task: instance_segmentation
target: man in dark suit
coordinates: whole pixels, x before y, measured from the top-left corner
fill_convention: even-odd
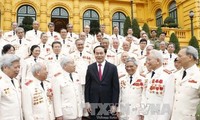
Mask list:
[[[93,51],[95,56],[96,62],[88,66],[87,72],[86,75],[85,94],[86,109],[91,115],[92,120],[101,119],[116,119],[115,112],[116,114],[116,108],[118,103],[119,97],[119,81],[116,66],[106,61],[105,62],[106,50],[103,46],[96,46]]]

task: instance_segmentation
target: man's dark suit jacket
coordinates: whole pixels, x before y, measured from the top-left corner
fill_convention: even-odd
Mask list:
[[[86,75],[85,94],[85,102],[94,103],[106,103],[117,104],[119,99],[119,82],[117,70],[116,66],[106,61],[105,64],[101,81],[99,80],[97,64],[96,62],[88,66],[88,67]]]

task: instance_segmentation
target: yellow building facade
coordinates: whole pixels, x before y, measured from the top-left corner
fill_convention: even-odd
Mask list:
[[[121,34],[123,30],[123,23],[126,16],[132,16],[137,19],[141,27],[144,23],[148,23],[151,29],[155,29],[157,24],[162,24],[165,18],[172,15],[178,24],[178,28],[163,28],[164,31],[167,32],[167,39],[169,39],[170,33],[175,32],[178,37],[181,44],[183,46],[187,45],[188,42],[191,37],[191,30],[189,13],[190,9],[194,11],[194,16],[193,20],[194,26],[194,35],[200,40],[200,0],[138,0],[0,0],[0,28],[4,31],[9,31],[11,28],[11,24],[14,20],[20,24],[25,16],[31,16],[35,20],[40,21],[40,31],[47,31],[47,24],[52,21],[58,25],[62,26],[70,23],[74,25],[74,32],[79,33],[83,30],[83,26],[93,21],[97,20],[101,24],[105,24],[107,33],[112,35],[112,27],[117,24],[120,28]]]

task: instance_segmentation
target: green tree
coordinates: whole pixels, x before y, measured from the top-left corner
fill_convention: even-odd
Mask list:
[[[127,16],[124,23],[124,27],[123,32],[124,32],[124,36],[127,36],[127,31],[130,27],[131,29],[131,21],[129,16]]]
[[[198,53],[199,58],[200,56],[199,52],[200,52],[199,48],[199,44],[198,41],[194,35],[190,40],[189,43],[190,46],[192,46],[197,49]]]
[[[157,31],[157,37],[159,37],[162,32],[162,30],[161,26],[159,26],[156,31]]]
[[[138,38],[140,38],[140,30],[139,25],[136,19],[133,19],[132,23],[133,35],[134,36]]]
[[[100,31],[99,27],[100,27],[99,21],[95,20],[91,20],[90,23],[91,31],[90,29],[90,34],[94,35]]]
[[[149,27],[147,23],[144,23],[143,28],[142,26],[142,30],[144,30],[147,34],[150,39],[150,32]]]
[[[170,37],[169,43],[170,42],[171,42],[175,44],[175,51],[173,52],[178,53],[180,49],[180,44],[178,39],[176,35],[174,34],[176,33],[172,33]]]
[[[32,28],[33,18],[30,16],[25,16],[22,21],[22,25],[19,26],[22,27],[23,27],[25,31],[25,32],[30,30],[34,28]]]

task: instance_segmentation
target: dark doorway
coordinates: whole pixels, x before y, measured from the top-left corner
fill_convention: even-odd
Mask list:
[[[51,20],[55,25],[55,31],[60,32],[61,29],[64,28],[66,29],[66,26],[69,22],[68,18],[52,18]]]
[[[55,25],[55,31],[60,32],[60,29],[65,28],[66,30],[66,26],[69,22],[69,16],[67,10],[65,10],[65,9],[61,7],[59,7],[55,8],[52,12],[51,17],[51,23],[52,21]]]

